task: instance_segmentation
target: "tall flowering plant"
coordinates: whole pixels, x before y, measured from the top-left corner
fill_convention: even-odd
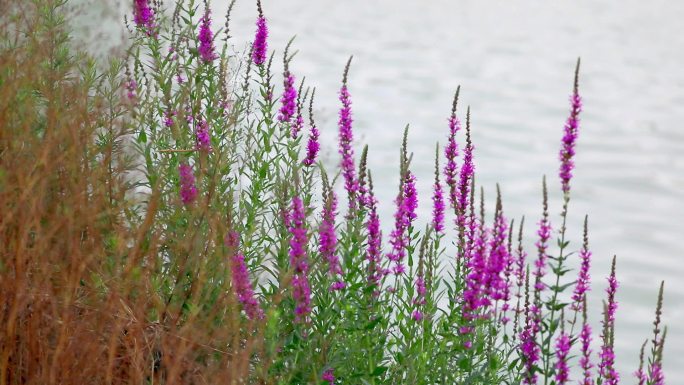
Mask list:
[[[131,216],[119,223],[148,224],[129,242],[107,241],[118,246],[135,244],[137,248],[125,253],[131,278],[140,266],[154,270],[154,279],[146,280],[155,309],[141,313],[163,329],[183,333],[201,319],[207,349],[183,358],[210,368],[244,368],[234,382],[298,384],[491,383],[556,384],[617,384],[619,380],[614,349],[618,276],[612,268],[602,330],[595,336],[588,322],[592,259],[586,222],[582,247],[571,251],[568,223],[572,178],[577,154],[582,104],[578,63],[559,155],[562,203],[561,218],[554,217],[545,177],[542,186],[542,209],[534,230],[525,235],[524,220],[510,220],[510,210],[498,185],[493,210],[485,204],[484,187],[476,185],[476,122],[467,107],[461,127],[458,87],[445,126],[446,142],[437,146],[431,199],[419,199],[417,168],[411,166],[407,128],[399,148],[398,187],[394,202],[380,202],[368,146],[357,152],[354,133],[368,128],[354,124],[348,59],[338,93],[339,111],[336,128],[314,122],[315,89],[294,77],[288,43],[281,64],[269,50],[266,12],[259,0],[256,4],[256,29],[247,54],[229,54],[229,15],[223,28],[215,29],[210,4],[179,0],[171,13],[150,2],[134,1],[130,52],[119,89],[133,128],[132,145],[140,159],[142,203],[126,211]],[[635,375],[641,384],[663,384],[662,351],[666,333],[660,330],[661,293],[651,352]],[[149,379],[175,375],[172,356],[162,349],[156,354],[164,371],[147,373]],[[336,140],[337,154],[332,162],[326,162],[324,144]],[[383,206],[393,203],[394,217],[381,219]],[[419,219],[419,202],[432,217]],[[194,372],[186,371],[173,378],[187,378]],[[338,200],[347,201],[346,210],[338,208]],[[381,222],[390,228],[384,239]],[[580,266],[570,279],[571,265]],[[535,247],[526,248],[528,236]],[[282,72],[282,82],[273,80]]]

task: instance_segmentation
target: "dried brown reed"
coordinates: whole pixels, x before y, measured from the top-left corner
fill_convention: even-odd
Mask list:
[[[261,326],[241,321],[230,285],[228,256],[222,241],[228,221],[220,217],[222,210],[209,210],[209,201],[194,208],[193,218],[203,226],[188,226],[187,232],[168,234],[159,212],[162,192],[153,185],[149,194],[137,193],[129,173],[136,168],[135,159],[126,155],[130,109],[121,92],[122,61],[113,60],[109,70],[99,74],[92,59],[69,46],[70,35],[62,13],[64,1],[34,0],[0,1],[0,251],[0,384],[175,384],[238,383],[256,368],[249,368],[250,357],[260,350]]]

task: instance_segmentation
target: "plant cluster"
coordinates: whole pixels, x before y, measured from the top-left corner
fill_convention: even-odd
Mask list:
[[[498,187],[494,211],[485,209],[483,188],[477,189],[471,113],[468,107],[462,124],[458,88],[445,127],[446,146],[436,148],[431,220],[421,229],[416,224],[419,199],[406,130],[399,151],[396,208],[389,233],[383,238],[367,146],[358,151],[354,139],[350,57],[343,70],[337,128],[339,166],[328,170],[319,159],[320,135],[331,135],[315,122],[315,90],[291,71],[291,40],[282,56],[282,88],[276,80],[275,57],[268,49],[268,18],[257,0],[254,42],[244,55],[229,53],[231,2],[223,28],[216,33],[209,1],[179,0],[168,9],[158,1],[134,0],[129,28],[131,38],[126,59],[111,61],[103,71],[84,53],[75,53],[62,12],[65,0],[34,0],[28,4],[17,0],[2,6],[0,60],[0,235],[2,242],[0,265],[0,384],[54,384],[58,383],[153,384],[249,383],[260,384],[551,384],[616,385],[621,379],[615,368],[616,264],[614,257],[599,332],[590,329],[587,296],[591,288],[588,222],[585,216],[582,245],[573,249],[566,226],[582,104],[578,83],[579,59],[559,153],[562,206],[560,218],[550,216],[546,180],[542,185],[542,213],[535,225],[535,250],[525,249],[525,219],[507,219]],[[667,329],[661,330],[662,284],[649,354],[641,349],[641,365],[634,374],[639,384],[663,385],[662,352]],[[567,267],[570,257],[580,259],[579,272]]]

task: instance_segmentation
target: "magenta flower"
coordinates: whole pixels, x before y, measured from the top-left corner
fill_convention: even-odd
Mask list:
[[[432,223],[434,228],[437,233],[444,233],[444,213],[445,207],[442,187],[439,176],[439,160],[438,155],[435,160],[435,182],[433,186],[433,194],[432,198],[433,204],[433,218]]]
[[[373,194],[371,182],[367,197],[369,213],[368,219],[366,223],[367,241],[367,248],[365,257],[368,262],[368,284],[377,287],[386,273],[381,264],[382,233],[380,227],[379,216],[377,210],[377,200]],[[369,178],[370,181],[370,173]]]
[[[422,265],[418,273],[415,284],[416,296],[413,301],[413,304],[417,307],[413,312],[412,316],[415,321],[421,321],[424,317],[423,313],[421,309],[426,302],[425,296],[427,292],[425,282],[423,275]]]
[[[212,150],[208,124],[205,120],[197,119],[196,132],[196,139],[197,149],[201,151],[208,152]]]
[[[466,135],[466,146],[464,150],[463,165],[459,176],[458,189],[458,193],[456,197],[457,217],[456,223],[460,230],[466,227],[466,213],[469,202],[470,194],[470,187],[474,177],[475,168],[473,161],[473,155],[474,147],[471,140],[470,131],[470,109],[468,108],[467,112]]]
[[[213,40],[213,34],[211,28],[211,21],[210,12],[209,8],[207,8],[204,15],[201,20],[198,36],[199,45],[198,50],[201,60],[205,63],[209,63],[218,58],[214,51]]]
[[[284,78],[284,90],[281,99],[281,103],[282,105],[279,111],[278,120],[284,123],[290,123],[292,118],[296,111],[297,90],[295,88],[295,78],[287,68],[283,74]],[[295,134],[292,138],[296,138]]]
[[[174,122],[174,120],[173,118],[175,117],[176,113],[175,111],[167,111],[164,115],[164,125],[168,128],[172,127]]]
[[[334,370],[335,369],[330,368],[325,371],[322,376],[322,380],[325,381],[329,382],[329,385],[333,385],[335,381]]]
[[[137,97],[137,82],[133,79],[129,79],[125,84],[125,88],[127,91],[127,97],[130,101],[134,102]]]
[[[451,205],[455,210],[457,214],[459,213],[458,198],[459,192],[457,187],[458,169],[456,159],[458,156],[459,151],[455,136],[461,127],[460,121],[456,115],[456,106],[458,95],[458,91],[457,91],[454,102],[451,115],[448,120],[449,128],[449,135],[445,151],[446,163],[444,171],[445,175],[445,182],[449,189],[449,200]]]
[[[663,370],[662,372],[662,367],[660,362],[654,362],[651,368],[650,378],[651,384],[656,385],[664,385],[665,383],[665,378]]]
[[[487,267],[487,249],[489,234],[489,229],[483,227],[482,230],[474,240],[473,249],[469,259],[467,261],[468,272],[463,293],[463,316],[468,321],[476,319],[480,308],[491,306],[491,300],[484,295],[488,289],[486,285],[489,279]]]
[[[508,252],[507,242],[508,226],[502,210],[500,196],[497,200],[497,204],[494,227],[492,231],[492,237],[489,242],[489,257],[487,261],[487,265],[484,282],[483,286],[487,289],[488,296],[494,301],[500,301],[498,300],[508,301],[509,297],[509,289],[508,284],[502,275],[505,271],[506,267],[513,263]]]
[[[570,339],[565,332],[561,332],[556,342],[556,351],[555,376],[555,380],[557,385],[564,385],[567,383],[569,376],[569,370],[567,361],[570,348]]]
[[[390,243],[392,246],[392,250],[388,255],[388,259],[394,263],[393,270],[395,275],[402,275],[405,271],[405,267],[403,264],[403,260],[406,255],[406,249],[410,240],[408,239],[406,233],[416,217],[417,201],[417,195],[415,187],[415,176],[408,170],[400,187],[400,191],[396,200],[397,210],[395,214],[395,227],[390,236]]]
[[[303,162],[304,166],[312,166],[316,161],[317,155],[320,149],[320,144],[318,140],[320,135],[318,129],[312,124],[310,131],[307,143],[307,149],[306,156]]]
[[[186,163],[182,163],[179,165],[180,185],[180,194],[183,204],[188,205],[192,203],[196,199],[197,195],[197,190],[195,184],[195,178],[193,172],[192,167]]]
[[[267,54],[267,46],[268,30],[266,20],[261,9],[260,1],[258,4],[259,8],[259,15],[256,22],[257,29],[255,35],[254,41],[252,47],[252,60],[257,66],[261,66],[265,63]]]
[[[559,154],[559,158],[561,163],[559,172],[559,176],[561,180],[562,190],[566,196],[570,191],[570,181],[572,177],[572,171],[574,168],[574,163],[573,158],[575,154],[575,146],[578,134],[579,126],[579,117],[582,107],[582,103],[581,98],[578,92],[578,74],[580,62],[578,58],[575,74],[574,90],[570,98],[571,105],[570,114],[564,126],[565,132],[562,141],[561,149]]]
[[[525,325],[521,333],[520,338],[521,343],[520,347],[521,353],[525,367],[525,371],[523,380],[523,384],[532,385],[537,383],[537,375],[534,369],[535,366],[540,357],[540,348],[536,341],[537,335],[541,329],[541,310],[534,304],[529,307],[527,312]]]
[[[135,0],[134,5],[134,21],[137,26],[146,28],[149,35],[154,26],[154,15],[152,10],[150,6],[149,0]]]
[[[299,133],[302,129],[304,126],[304,120],[302,115],[299,111],[296,115],[294,122],[292,125],[291,134],[292,138],[295,139],[297,138]]]
[[[551,235],[551,225],[548,218],[548,208],[546,183],[544,179],[543,189],[544,191],[543,215],[542,219],[539,223],[539,228],[537,232],[538,238],[536,245],[538,252],[538,257],[535,263],[535,270],[534,274],[535,278],[535,282],[534,289],[537,296],[542,291],[546,288],[542,280],[546,272],[548,242]]]
[[[352,147],[353,138],[351,100],[345,80],[342,87],[341,86],[339,99],[342,103],[342,107],[339,112],[339,152],[342,158],[341,163],[342,174],[345,182],[345,186],[349,199],[349,209],[352,210],[356,207],[354,196],[356,195],[358,188],[358,181],[356,177],[355,170],[354,151]]]
[[[615,299],[615,295],[618,287],[618,282],[615,275],[615,257],[612,264],[611,273],[608,279],[608,286],[606,290],[608,297],[608,302],[605,311],[603,323],[602,344],[601,350],[599,354],[600,361],[598,367],[600,376],[604,379],[604,384],[611,385],[617,385],[619,381],[619,375],[614,367],[615,361],[615,356],[613,346],[613,339],[615,315],[617,308],[617,303]]]
[[[582,385],[593,385],[593,382],[591,370],[593,367],[593,365],[590,358],[592,351],[590,348],[592,337],[591,338],[592,333],[591,328],[585,319],[582,329],[580,333],[581,353],[582,354],[579,361],[582,370],[583,376],[583,380],[579,383]]]
[[[328,263],[328,274],[336,281],[331,285],[330,290],[339,290],[345,287],[345,283],[342,280],[342,270],[340,265],[339,258],[336,253],[337,243],[337,239],[335,231],[335,218],[337,206],[337,199],[334,191],[330,191],[323,209],[321,225],[319,229],[319,251],[321,255]]]
[[[292,280],[293,292],[293,297],[295,301],[295,322],[308,322],[308,316],[311,311],[310,299],[311,293],[307,275],[309,268],[307,259],[306,248],[308,242],[307,231],[305,225],[305,214],[302,200],[296,195],[292,200],[291,212],[288,219],[289,230],[291,234],[289,255],[291,265],[294,269],[294,275]]]
[[[588,249],[588,245],[586,233],[586,221],[585,224],[585,241],[583,246],[579,253],[579,256],[581,260],[581,264],[572,298],[574,302],[572,307],[576,310],[579,310],[586,297],[586,292],[590,290],[590,271],[591,253]]]
[[[232,284],[235,292],[247,316],[250,320],[263,319],[264,314],[255,295],[252,285],[249,278],[249,274],[244,259],[244,255],[236,250],[239,248],[239,236],[235,231],[227,235],[225,239],[225,245],[232,249],[231,266]]]

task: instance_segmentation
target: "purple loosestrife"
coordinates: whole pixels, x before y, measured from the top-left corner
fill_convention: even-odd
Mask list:
[[[335,232],[335,218],[337,207],[337,199],[334,191],[329,190],[324,198],[326,202],[323,209],[321,224],[319,230],[319,251],[323,257],[328,263],[328,272],[330,276],[335,282],[330,286],[330,291],[344,289],[345,284],[342,278],[342,270],[340,265],[339,258],[336,253],[337,243],[337,238]]]
[[[329,369],[328,369],[323,373],[322,378],[323,381],[326,381],[330,384],[328,385],[333,385],[335,381],[334,371],[335,370],[331,368]]]
[[[474,178],[474,173],[473,152],[474,148],[471,140],[470,123],[470,109],[468,106],[466,121],[466,146],[464,150],[463,165],[459,177],[457,200],[456,208],[458,206],[457,215],[457,225],[460,231],[466,227],[466,209],[469,203],[468,200],[470,196],[469,188]]]
[[[300,323],[308,322],[308,316],[311,311],[310,299],[311,293],[307,274],[309,269],[306,251],[306,247],[308,242],[307,231],[305,225],[305,214],[302,200],[297,196],[292,198],[291,212],[288,220],[289,230],[291,234],[289,255],[291,265],[294,270],[294,275],[292,280],[293,292],[293,297],[295,301],[295,322]]]
[[[413,312],[412,316],[415,321],[421,321],[423,318],[423,314],[420,309],[426,302],[425,296],[426,294],[426,287],[422,269],[421,267],[415,283],[416,297],[413,302],[418,308]]]
[[[586,297],[586,292],[590,290],[590,271],[591,253],[588,249],[587,217],[585,217],[584,226],[584,241],[583,246],[579,253],[579,256],[581,260],[581,264],[572,298],[574,302],[573,305],[573,309],[577,311],[579,310]]]
[[[662,371],[662,367],[660,363],[659,362],[655,362],[652,366],[650,376],[651,376],[650,380],[650,384],[657,385],[664,385],[665,381],[664,372]]]
[[[435,161],[435,182],[433,186],[433,194],[432,198],[433,204],[433,218],[432,223],[433,227],[438,234],[444,234],[444,213],[445,207],[442,187],[439,176],[439,145],[437,145]]]
[[[197,149],[203,152],[210,152],[212,150],[208,124],[205,120],[201,119],[196,119],[197,124],[196,127],[196,141]]]
[[[284,90],[281,99],[281,107],[279,111],[278,120],[283,123],[290,123],[296,111],[297,91],[295,87],[295,79],[293,74],[286,68],[283,74],[284,80]],[[296,138],[296,134],[293,130],[292,134],[293,138]]]
[[[255,295],[252,285],[249,278],[249,274],[246,266],[243,254],[238,251],[239,245],[239,235],[235,232],[231,232],[226,236],[225,241],[226,246],[231,250],[231,267],[232,283],[235,293],[245,312],[250,320],[264,319],[264,314]]]
[[[343,78],[343,84],[340,90],[339,99],[342,104],[339,114],[339,119],[338,123],[339,129],[339,152],[342,158],[341,163],[341,168],[349,201],[349,206],[350,212],[356,208],[356,201],[355,197],[358,189],[358,181],[356,177],[355,170],[354,152],[352,146],[353,141],[351,99],[347,86],[347,77],[352,58],[350,58],[345,68]]]
[[[252,46],[252,62],[258,66],[263,66],[266,60],[267,54],[267,47],[268,29],[266,19],[263,14],[260,1],[257,1],[259,15],[256,22],[257,27],[254,39]]]
[[[311,166],[315,164],[318,153],[320,149],[319,136],[320,134],[316,126],[313,116],[313,106],[315,94],[315,89],[313,89],[310,101],[309,102],[309,109],[310,131],[307,143],[307,147],[306,156],[303,162],[304,166]]]
[[[521,344],[520,349],[525,369],[523,384],[532,385],[537,383],[537,375],[534,369],[540,357],[540,348],[536,341],[537,335],[541,329],[541,311],[535,304],[531,304],[527,310],[526,319],[526,323],[521,333],[520,338]]]
[[[397,210],[395,214],[395,227],[390,236],[390,243],[392,246],[392,251],[388,254],[388,258],[394,265],[392,268],[393,273],[398,276],[405,272],[405,268],[403,261],[409,241],[406,234],[416,216],[416,211],[418,202],[415,184],[415,177],[411,172],[407,170],[400,187],[400,191],[396,200]]]
[[[127,91],[127,97],[131,102],[135,102],[135,101],[137,97],[137,83],[135,80],[131,79],[125,83],[125,88]]]
[[[565,132],[562,140],[562,144],[559,156],[561,163],[559,172],[559,176],[561,180],[562,190],[567,198],[570,191],[570,183],[572,176],[572,171],[574,168],[574,163],[573,158],[575,154],[575,148],[579,127],[579,117],[582,107],[582,103],[581,98],[578,92],[578,80],[580,60],[578,59],[576,68],[573,93],[570,98],[571,105],[570,114],[564,126]]]
[[[489,255],[485,275],[486,277],[483,286],[486,288],[488,297],[494,301],[508,301],[509,291],[508,286],[502,274],[508,265],[511,264],[510,256],[508,252],[507,241],[508,227],[503,212],[500,191],[497,185],[497,201],[494,226],[492,230],[492,236],[489,242]]]
[[[134,7],[134,21],[137,26],[147,29],[147,34],[150,35],[151,31],[154,27],[154,14],[150,6],[149,0],[135,0]]]
[[[548,217],[548,196],[546,184],[546,180],[544,177],[543,184],[543,214],[542,219],[539,223],[539,228],[537,232],[538,238],[536,245],[538,252],[538,257],[535,263],[535,285],[534,283],[535,296],[538,300],[540,294],[545,288],[543,281],[543,278],[546,272],[546,266],[548,257],[547,252],[548,244],[551,234],[551,226]]]
[[[456,114],[456,110],[458,102],[460,87],[458,87],[454,97],[451,114],[448,120],[449,130],[449,134],[447,144],[444,151],[445,151],[446,163],[444,171],[446,184],[449,188],[449,201],[458,216],[458,191],[457,187],[458,169],[456,159],[458,156],[458,145],[456,141],[456,135],[461,127],[460,122]]]
[[[618,282],[615,273],[615,256],[612,263],[611,273],[608,279],[608,286],[606,290],[608,297],[608,301],[604,311],[605,311],[603,323],[602,343],[601,350],[599,354],[600,361],[598,366],[600,377],[604,380],[603,383],[607,385],[617,385],[619,381],[619,375],[614,367],[615,361],[615,356],[613,347],[614,339],[614,329],[615,313],[617,309],[617,303],[615,299],[615,295],[618,287]]]
[[[368,284],[377,288],[385,275],[385,272],[381,265],[382,232],[381,233],[379,216],[377,210],[377,200],[373,193],[373,187],[371,174],[369,170],[368,177],[369,181],[368,198],[368,206],[369,214],[366,222],[367,242],[367,248],[365,257],[368,263]],[[375,295],[379,294],[376,289],[374,292]]]
[[[198,38],[199,43],[198,50],[201,60],[205,63],[209,63],[218,58],[214,51],[213,40],[213,34],[211,28],[211,21],[210,10],[208,6],[201,20],[199,29]]]
[[[555,380],[557,385],[565,385],[567,382],[569,377],[568,356],[571,345],[569,337],[563,330],[557,339],[556,344],[556,352],[555,375]]]
[[[192,167],[186,163],[182,163],[179,165],[180,187],[180,196],[183,204],[188,205],[194,202],[196,198],[198,193],[195,184],[195,178],[193,172]]]
[[[307,143],[307,149],[306,156],[303,162],[304,166],[311,166],[315,164],[318,153],[320,149],[320,144],[318,140],[320,135],[318,129],[312,125],[310,129],[310,132]]]
[[[486,256],[489,234],[489,230],[483,226],[474,241],[471,254],[467,262],[468,272],[462,297],[463,304],[462,309],[463,316],[467,323],[469,324],[479,316],[480,309],[491,305],[490,299],[484,295],[487,289],[485,285],[488,279],[487,262]],[[472,333],[472,327],[467,326],[461,329],[461,334],[466,335]],[[478,231],[477,227],[474,231]]]
[[[593,365],[591,361],[591,355],[592,351],[590,347],[592,339],[592,332],[591,328],[587,322],[586,315],[586,300],[583,305],[584,309],[583,323],[579,338],[581,346],[581,356],[579,360],[580,367],[583,373],[580,385],[593,385],[592,372]]]

